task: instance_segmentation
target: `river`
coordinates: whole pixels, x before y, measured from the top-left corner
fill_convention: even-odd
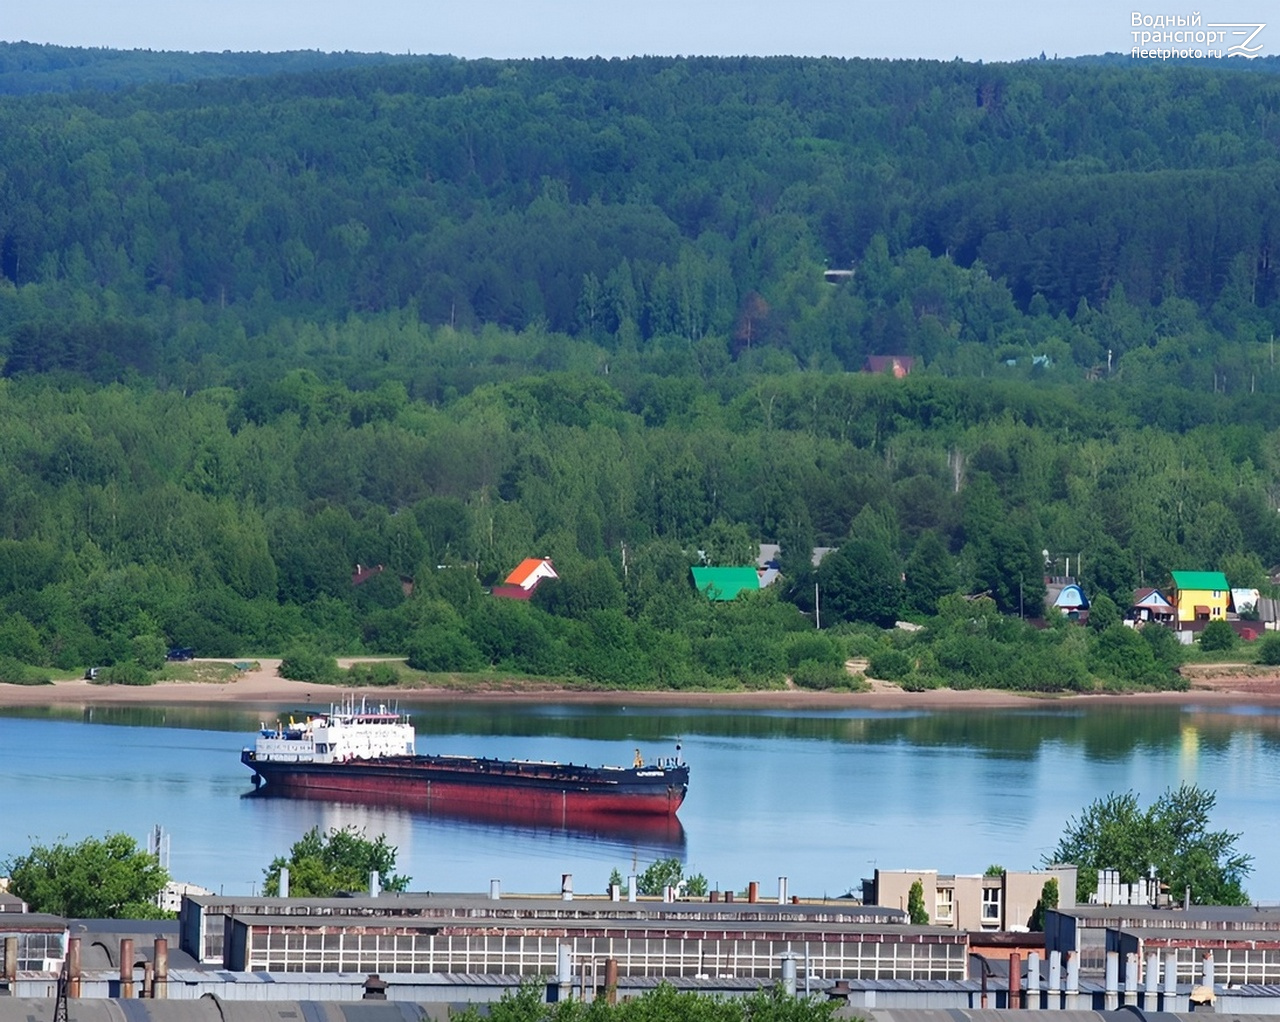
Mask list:
[[[250,773],[237,760],[263,715],[207,706],[10,710],[0,715],[0,863],[37,844],[124,831],[144,845],[153,825],[164,828],[173,877],[227,894],[256,894],[266,867],[310,827],[360,826],[371,836],[385,832],[414,891],[486,891],[495,878],[508,893],[558,892],[562,873],[572,873],[579,892],[603,892],[614,867],[622,874],[673,855],[721,889],[741,890],[754,879],[769,893],[785,875],[792,894],[835,897],[854,889],[875,868],[935,868],[943,872],[975,873],[994,863],[1012,869],[1036,868],[1052,852],[1067,820],[1094,798],[1112,791],[1135,791],[1144,804],[1185,780],[1217,792],[1214,828],[1241,832],[1240,848],[1256,859],[1247,890],[1259,902],[1280,902],[1280,710],[1245,707],[1210,711],[1170,706],[1055,706],[1010,710],[924,712],[699,710],[595,705],[463,704],[414,708],[419,750],[591,763],[628,763],[637,745],[649,756],[671,755],[678,739],[691,769],[690,792],[675,826],[597,831],[505,825],[409,813],[393,808],[251,797]]]

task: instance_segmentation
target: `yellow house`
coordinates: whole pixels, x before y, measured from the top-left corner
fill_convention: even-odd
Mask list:
[[[1172,575],[1174,591],[1174,602],[1178,622],[1224,620],[1232,605],[1231,589],[1224,573],[1219,572],[1197,571],[1173,571]]]

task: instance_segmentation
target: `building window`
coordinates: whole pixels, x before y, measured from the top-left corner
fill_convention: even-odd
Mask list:
[[[1001,892],[999,888],[989,887],[983,889],[982,894],[981,920],[983,924],[999,924],[1001,915]]]
[[[935,919],[939,921],[950,921],[953,917],[954,895],[954,888],[937,888]]]

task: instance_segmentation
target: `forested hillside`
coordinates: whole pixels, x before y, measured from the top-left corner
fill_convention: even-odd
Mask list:
[[[308,645],[326,652],[406,652],[424,670],[502,669],[628,685],[839,683],[845,656],[895,654],[879,665],[917,684],[1005,684],[1042,689],[1169,683],[1177,653],[1159,638],[1108,625],[1138,584],[1166,585],[1171,569],[1225,570],[1234,586],[1260,586],[1280,556],[1280,416],[1273,338],[1280,294],[1270,255],[1280,224],[1280,80],[1219,67],[640,58],[622,61],[423,61],[0,100],[0,606],[0,676],[148,658],[169,643],[223,656]],[[716,606],[691,589],[690,563],[748,563],[760,541],[782,543],[785,581],[758,596]],[[1104,607],[1093,628],[1032,631],[1015,617],[1040,617],[1045,575],[1070,559]],[[527,555],[552,556],[561,575],[528,606],[482,594]],[[815,581],[825,626],[913,617],[931,626],[914,637],[812,628]],[[906,378],[861,373],[868,354],[915,358]],[[839,547],[815,574],[808,553],[817,545]],[[953,594],[985,592],[994,602],[976,610]],[[353,587],[356,563],[387,570]]]

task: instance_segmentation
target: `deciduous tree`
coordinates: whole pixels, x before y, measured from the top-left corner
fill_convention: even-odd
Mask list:
[[[292,846],[289,856],[278,856],[264,872],[263,894],[274,897],[279,894],[281,869],[288,867],[290,876],[289,893],[295,897],[328,897],[342,891],[368,891],[371,871],[378,871],[381,889],[397,892],[406,890],[411,877],[395,874],[397,849],[388,843],[385,834],[369,840],[361,830],[349,826],[341,829],[334,828],[326,835],[322,835],[318,827],[314,827]]]
[[[922,880],[917,879],[910,885],[907,908],[910,924],[915,925],[927,925],[929,921],[929,915],[924,902],[924,892]]]
[[[133,838],[123,833],[111,833],[101,839],[90,837],[72,845],[61,842],[49,846],[35,845],[27,854],[10,859],[4,866],[10,877],[10,891],[28,904],[32,911],[75,918],[164,918],[155,900],[169,880],[169,875],[154,856],[139,849]]]
[[[1098,869],[1118,869],[1122,883],[1134,883],[1154,868],[1157,877],[1179,895],[1189,887],[1193,899],[1200,904],[1238,905],[1248,903],[1242,883],[1252,870],[1252,857],[1238,850],[1239,833],[1209,830],[1209,816],[1216,803],[1216,794],[1193,785],[1184,784],[1168,791],[1143,811],[1134,792],[1112,793],[1091,803],[1067,822],[1065,831],[1046,863],[1074,863],[1078,868],[1077,900],[1084,901],[1096,890]]]

